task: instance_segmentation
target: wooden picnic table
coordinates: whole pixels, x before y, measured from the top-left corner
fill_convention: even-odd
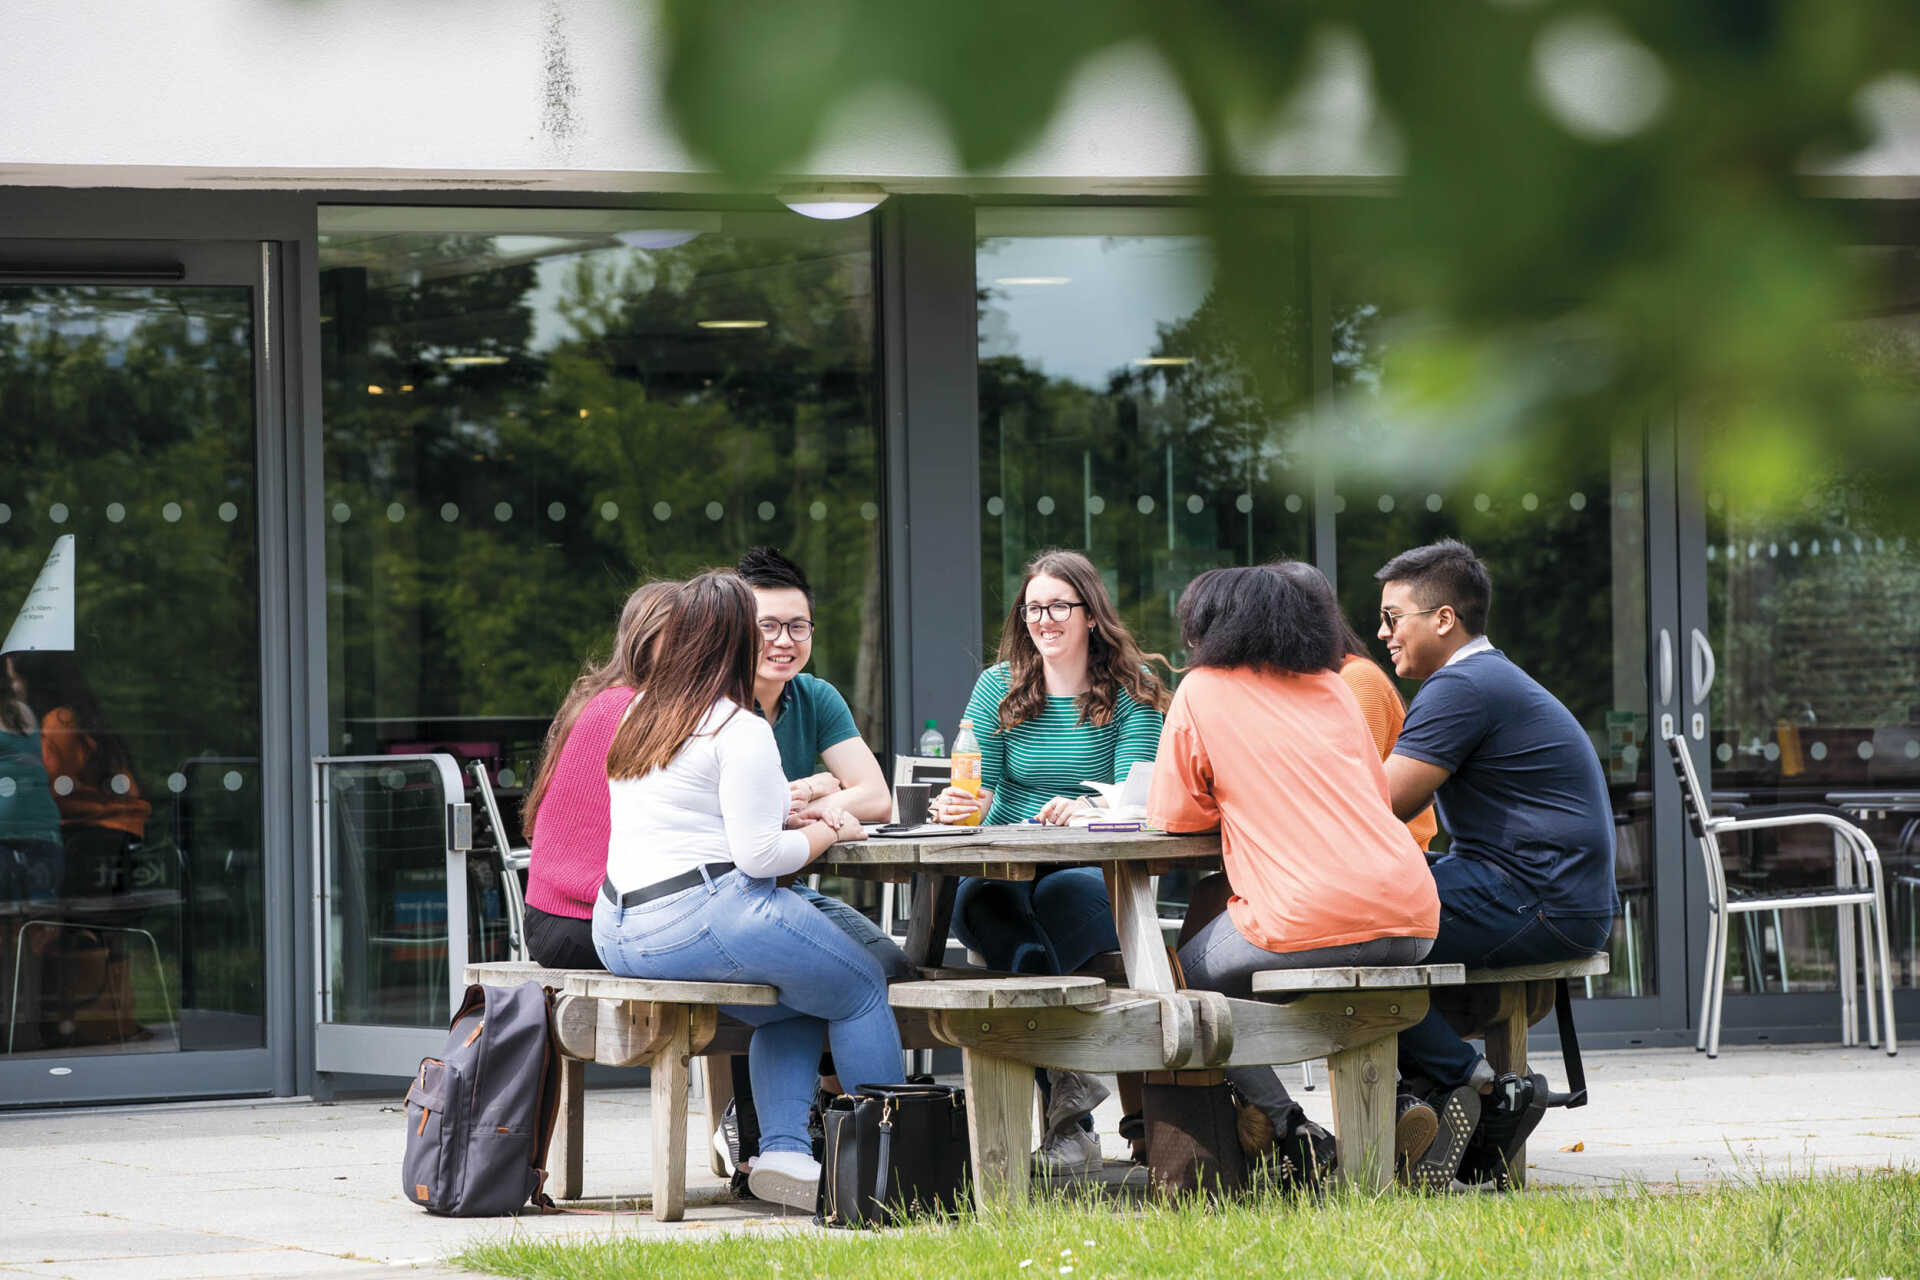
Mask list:
[[[1218,866],[1221,854],[1219,834],[1177,835],[1143,831],[1105,831],[1035,824],[973,828],[973,834],[916,838],[878,838],[832,845],[809,870],[868,879],[914,881],[906,950],[914,964],[932,968],[942,965],[959,877],[969,875],[1002,880],[1031,880],[1046,869],[1097,865],[1104,870],[1129,988],[1142,991],[1171,993],[1176,988],[1159,924],[1152,879],[1179,865],[1205,870]]]

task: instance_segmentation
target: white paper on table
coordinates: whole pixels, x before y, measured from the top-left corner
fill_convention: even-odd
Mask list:
[[[0,643],[0,651],[73,651],[75,644],[74,534],[66,534],[57,538],[4,641]]]
[[[1143,820],[1146,816],[1154,769],[1152,761],[1136,761],[1131,766],[1125,780],[1120,783],[1106,783],[1082,779],[1082,785],[1096,792],[1105,802],[1105,807],[1088,814],[1075,814],[1067,825],[1084,826],[1094,822],[1109,822]]]

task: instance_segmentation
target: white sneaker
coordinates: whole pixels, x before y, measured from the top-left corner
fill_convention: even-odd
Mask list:
[[[752,1162],[748,1178],[748,1188],[757,1199],[812,1213],[816,1207],[822,1166],[804,1153],[780,1151],[771,1153],[762,1152]]]
[[[1084,1072],[1050,1069],[1048,1074],[1050,1099],[1045,1118],[1049,1134],[1067,1127],[1071,1123],[1078,1130],[1078,1118],[1091,1112],[1110,1096],[1110,1092],[1098,1077]]]
[[[1032,1156],[1032,1169],[1037,1175],[1050,1177],[1101,1172],[1104,1164],[1096,1136],[1080,1127],[1077,1122],[1051,1132]]]

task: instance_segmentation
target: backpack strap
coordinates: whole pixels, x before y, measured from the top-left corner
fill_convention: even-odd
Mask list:
[[[560,1073],[552,1068],[559,1064],[562,1052],[553,1018],[555,987],[542,987],[546,1011],[548,1047],[542,1061],[539,1086],[540,1109],[532,1159],[533,1167],[538,1175],[531,1201],[541,1211],[555,1211],[556,1207],[552,1198],[544,1189],[548,1174],[547,1164],[551,1143],[557,1124],[561,1090]]]
[[[1589,1101],[1583,1065],[1572,1013],[1568,980],[1562,976],[1556,980],[1555,1008],[1558,1033],[1567,1075],[1568,1089],[1564,1104],[1568,1108],[1582,1107]]]

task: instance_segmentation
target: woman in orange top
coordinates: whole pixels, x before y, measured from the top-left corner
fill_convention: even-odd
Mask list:
[[[1364,642],[1352,626],[1342,617],[1344,655],[1338,673],[1355,697],[1382,761],[1391,753],[1405,720],[1406,707],[1397,688],[1381,666],[1371,656]],[[1427,850],[1438,831],[1434,807],[1430,804],[1406,824],[1421,850]]]
[[[98,896],[126,892],[130,849],[144,839],[151,806],[141,795],[125,740],[111,730],[73,655],[65,652],[15,652],[5,656],[6,671],[16,695],[41,716],[41,747],[45,770],[50,779],[67,853],[63,896]]]
[[[1176,692],[1161,736],[1149,804],[1150,825],[1172,832],[1220,831],[1226,872],[1197,888],[1178,954],[1188,986],[1249,997],[1252,973],[1271,969],[1416,964],[1431,948],[1440,904],[1423,856],[1406,826],[1393,817],[1383,765],[1351,692],[1336,672],[1342,656],[1339,611],[1324,577],[1307,564],[1285,563],[1208,571],[1191,582],[1178,604],[1182,638],[1192,665]],[[1304,1116],[1270,1067],[1229,1069],[1234,1087],[1272,1122],[1281,1153],[1309,1178],[1331,1165],[1333,1139]],[[1229,888],[1225,909],[1209,917],[1207,901],[1218,902]]]

